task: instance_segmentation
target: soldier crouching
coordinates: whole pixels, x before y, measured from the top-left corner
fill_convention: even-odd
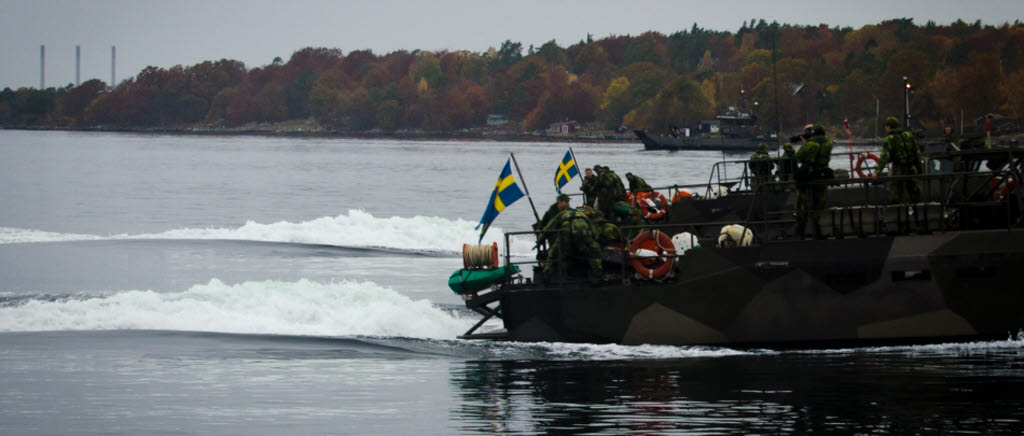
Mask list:
[[[575,209],[568,209],[559,213],[544,228],[542,233],[538,237],[538,245],[542,243],[545,237],[552,241],[543,268],[543,272],[546,278],[552,278],[556,271],[560,273],[565,272],[571,274],[577,271],[578,261],[585,261],[587,270],[587,277],[592,281],[599,281],[602,275],[601,251],[596,238],[590,219],[582,212]]]

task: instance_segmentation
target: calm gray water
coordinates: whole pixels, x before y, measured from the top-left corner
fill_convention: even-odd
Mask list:
[[[462,263],[457,254],[463,242],[476,242],[475,224],[509,152],[514,152],[540,212],[554,200],[553,171],[569,144],[441,142],[0,131],[0,434],[518,434],[563,433],[609,434],[940,433],[1020,434],[1024,427],[1024,340],[907,347],[789,351],[688,347],[486,343],[454,339],[476,321],[446,285],[447,276]],[[640,144],[572,144],[581,165],[608,164],[621,175],[630,170],[656,186],[707,181],[709,165],[722,158],[720,153],[642,152]],[[522,230],[534,219],[526,198],[504,211],[484,240],[499,240],[501,230]],[[512,253],[528,257],[530,243],[513,240]]]

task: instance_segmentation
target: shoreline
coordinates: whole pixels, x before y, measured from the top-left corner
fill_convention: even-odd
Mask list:
[[[130,127],[106,128],[45,127],[37,126],[0,126],[0,130],[45,131],[98,132],[210,136],[254,136],[277,137],[322,138],[353,139],[392,139],[416,141],[457,141],[464,140],[506,142],[536,142],[611,143],[643,145],[635,136],[600,137],[590,136],[563,136],[524,134],[505,132],[490,133],[484,132],[348,132],[278,128],[214,128]]]

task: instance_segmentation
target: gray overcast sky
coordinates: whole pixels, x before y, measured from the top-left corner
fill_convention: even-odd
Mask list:
[[[506,40],[523,42],[524,48],[554,39],[563,47],[585,38],[588,32],[598,38],[614,35],[636,35],[651,30],[669,34],[698,24],[702,28],[735,32],[745,20],[762,19],[783,23],[859,27],[892,18],[909,17],[921,26],[929,20],[945,25],[959,18],[971,23],[979,19],[987,26],[1024,20],[1024,0],[876,0],[824,1],[712,0],[695,1],[639,0],[556,1],[552,0],[365,1],[289,0],[92,0],[0,0],[0,87],[40,86],[40,45],[46,45],[46,86],[61,86],[74,82],[75,44],[82,46],[81,81],[93,78],[110,81],[110,46],[117,46],[117,81],[134,76],[146,66],[169,67],[225,58],[241,60],[249,69],[269,64],[276,55],[287,60],[294,51],[309,46],[338,48],[345,52],[368,48],[379,54],[404,49],[484,51]]]

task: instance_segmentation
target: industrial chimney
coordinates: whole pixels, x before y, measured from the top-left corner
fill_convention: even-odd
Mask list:
[[[76,87],[80,85],[80,62],[81,60],[80,45],[76,45],[75,50],[75,83]]]
[[[45,89],[45,45],[41,45],[40,48],[40,89]]]
[[[110,88],[116,87],[116,46],[111,46],[111,79]]]

